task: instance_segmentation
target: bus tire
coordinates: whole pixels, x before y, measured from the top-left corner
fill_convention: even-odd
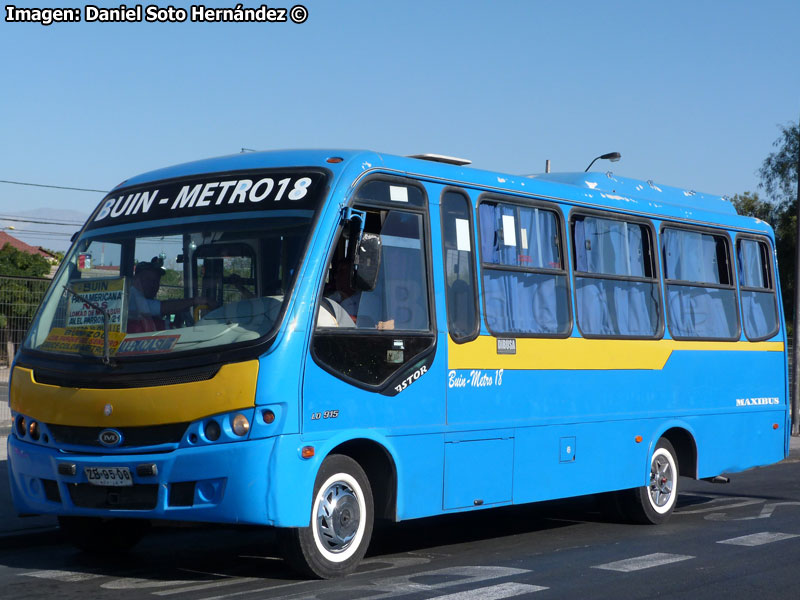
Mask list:
[[[59,516],[58,520],[60,529],[69,541],[76,547],[86,553],[101,555],[125,553],[135,546],[144,536],[152,525],[149,520],[115,518],[107,519],[92,517]]]
[[[342,455],[332,455],[324,460],[316,478],[312,502],[310,526],[282,530],[280,537],[285,557],[293,568],[310,577],[325,579],[343,576],[354,571],[365,554],[372,534],[374,515],[373,498],[368,478],[358,463],[349,457]]]
[[[666,522],[670,517],[677,503],[679,468],[676,453],[671,443],[665,438],[660,438],[650,458],[650,472],[648,485],[621,492],[620,500],[625,513],[632,521],[645,524],[660,524]]]

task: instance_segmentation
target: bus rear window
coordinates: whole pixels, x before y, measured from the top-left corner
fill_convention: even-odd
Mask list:
[[[744,330],[748,340],[762,340],[771,337],[777,332],[779,327],[777,307],[777,299],[771,269],[772,262],[770,248],[764,241],[746,238],[739,238],[737,246],[737,258]]]

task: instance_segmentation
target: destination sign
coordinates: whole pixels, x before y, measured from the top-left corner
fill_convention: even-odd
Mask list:
[[[90,327],[104,329],[104,313],[96,307],[100,307],[108,313],[110,331],[121,331],[125,315],[126,278],[103,278],[74,281],[70,282],[70,288],[76,295],[70,295],[67,319],[67,327],[71,328],[80,327]]]
[[[316,209],[325,181],[325,173],[306,170],[302,171],[270,171],[221,173],[132,187],[113,192],[102,201],[91,218],[88,229],[93,229],[127,223],[170,218],[259,210]]]

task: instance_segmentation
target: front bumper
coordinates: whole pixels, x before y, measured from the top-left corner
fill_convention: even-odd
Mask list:
[[[274,493],[275,477],[269,472],[280,462],[275,455],[282,437],[276,437],[193,448],[182,448],[166,453],[153,453],[104,455],[68,453],[22,441],[11,435],[8,439],[8,466],[12,498],[20,514],[48,514],[81,516],[118,517],[271,525],[286,519],[276,514],[279,504],[269,499],[271,486]],[[92,485],[88,482],[85,471],[86,467],[128,467],[134,485],[123,487],[109,487]],[[296,444],[283,438],[287,450]],[[156,475],[142,475],[149,470]]]

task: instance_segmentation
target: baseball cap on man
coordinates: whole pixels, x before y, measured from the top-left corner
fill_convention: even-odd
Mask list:
[[[163,258],[156,256],[151,259],[151,261],[144,261],[140,262],[135,265],[135,274],[148,270],[156,272],[161,276],[167,271],[163,266]]]

